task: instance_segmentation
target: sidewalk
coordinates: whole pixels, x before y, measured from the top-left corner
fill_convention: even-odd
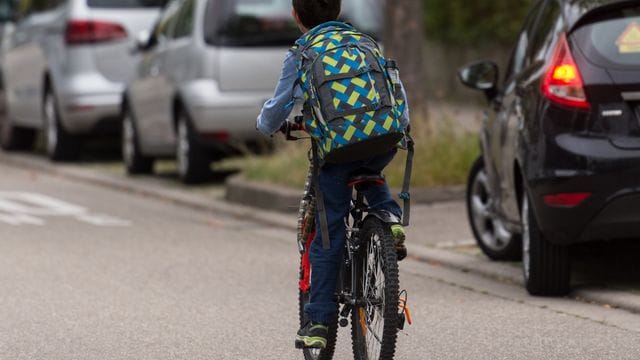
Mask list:
[[[291,242],[293,246],[296,223],[295,215],[270,212],[246,206],[231,204],[223,200],[223,189],[219,187],[191,190],[177,185],[171,180],[147,177],[131,178],[113,171],[101,171],[95,168],[88,168],[77,165],[55,165],[35,155],[19,154],[7,154],[0,151],[0,162],[8,165],[120,191],[153,198],[198,210],[255,221],[267,225],[292,230]],[[467,222],[464,204],[459,200],[414,206],[413,223],[408,232],[410,259],[481,275],[499,281],[521,284],[522,280],[521,267],[516,263],[500,263],[492,262],[480,254],[479,250],[474,246]],[[569,297],[578,300],[640,313],[640,294],[634,289],[620,289],[590,286],[578,286]]]

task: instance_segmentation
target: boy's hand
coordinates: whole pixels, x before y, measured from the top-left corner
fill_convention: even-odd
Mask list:
[[[287,135],[289,131],[289,122],[287,121],[285,121],[281,126],[279,130],[279,132],[283,133],[283,134]]]
[[[288,121],[285,121],[280,128],[279,131],[286,135],[293,131],[303,131],[305,127],[301,124],[297,123],[292,123]]]

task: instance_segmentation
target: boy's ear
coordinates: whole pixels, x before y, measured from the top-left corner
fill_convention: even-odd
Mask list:
[[[308,31],[304,25],[303,25],[297,12],[295,9],[296,8],[293,8],[291,14],[294,19],[296,22],[300,30],[300,31],[304,33]]]

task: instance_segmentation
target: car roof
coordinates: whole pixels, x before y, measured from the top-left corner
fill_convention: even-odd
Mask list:
[[[638,5],[638,0],[558,0],[563,10],[563,14],[568,27],[568,28],[573,29],[586,15],[605,10],[612,7],[625,6]]]

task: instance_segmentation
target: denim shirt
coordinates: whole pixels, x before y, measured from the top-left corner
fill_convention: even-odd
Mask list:
[[[273,97],[265,102],[258,117],[256,126],[257,130],[266,135],[271,135],[277,132],[291,114],[295,104],[300,104],[304,102],[302,90],[295,84],[298,76],[297,65],[297,58],[291,50],[287,52],[283,65],[282,72]],[[296,41],[296,44],[302,45],[303,39],[309,34],[315,33],[324,28],[331,26],[339,26],[344,27],[349,25],[339,22],[327,22],[316,27]],[[409,107],[407,102],[406,108],[400,119],[401,123],[404,129],[410,124]],[[404,88],[401,83],[402,93],[406,102],[406,94]]]

